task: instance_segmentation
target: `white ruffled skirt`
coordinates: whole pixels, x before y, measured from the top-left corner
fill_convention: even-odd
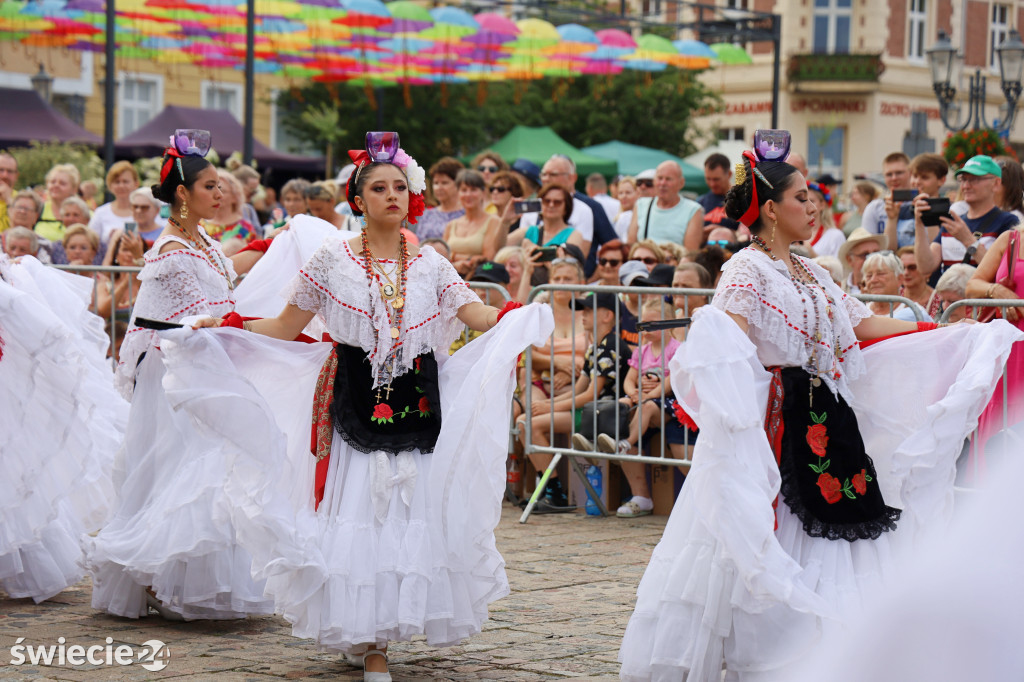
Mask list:
[[[670,363],[677,398],[702,428],[693,466],[638,589],[637,602],[620,649],[621,679],[633,681],[720,682],[724,667],[727,680],[785,681],[830,630],[843,627],[878,591],[897,558],[944,529],[952,514],[955,459],[989,398],[1017,332],[1008,325],[967,325],[889,340],[864,351],[868,374],[851,384],[859,426],[888,505],[903,509],[897,529],[874,540],[834,541],[809,536],[781,498],[776,513],[771,509],[781,480],[763,428],[769,376],[757,360],[754,346],[725,314],[708,306],[699,311],[687,340]]]
[[[104,357],[102,322],[86,310],[86,300],[74,288],[78,282],[48,271],[30,258],[24,263],[11,266],[13,285],[0,280],[0,540],[0,590],[12,597],[43,601],[82,579],[81,536],[98,529],[109,513],[113,491],[110,474],[115,451],[125,428],[128,406],[114,390],[111,367]]]
[[[125,438],[114,475],[119,494],[114,515],[97,536],[86,540],[86,562],[93,579],[92,607],[133,619],[147,614],[145,588],[151,587],[160,601],[188,619],[220,619],[243,618],[248,614],[273,613],[272,601],[263,596],[264,586],[250,577],[251,556],[237,545],[224,483],[232,474],[228,461],[197,432],[186,415],[171,409],[161,383],[164,371],[160,350],[151,349],[140,364]]]
[[[368,454],[352,449],[335,433],[323,500],[315,512],[313,506],[315,462],[310,452],[310,428],[314,386],[332,345],[283,342],[232,329],[161,332],[167,372],[165,382],[170,400],[226,456],[235,474],[225,490],[232,502],[239,541],[253,556],[253,574],[266,581],[266,593],[299,637],[315,639],[320,648],[357,654],[367,647],[424,635],[431,646],[450,646],[480,631],[490,603],[509,592],[503,561],[493,540],[505,487],[505,463],[515,365],[519,352],[549,335],[553,322],[547,307],[533,306],[509,314],[508,319],[445,361],[440,370],[442,429],[433,453]],[[244,413],[250,417],[244,421],[231,418]]]

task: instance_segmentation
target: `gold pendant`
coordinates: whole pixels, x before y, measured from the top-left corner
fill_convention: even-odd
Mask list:
[[[391,327],[391,337],[396,340],[399,336],[399,329],[396,327]]]
[[[400,296],[397,296],[392,303],[392,307],[395,309],[401,309],[404,305],[404,298]]]
[[[821,386],[821,379],[818,377],[814,377],[811,381],[812,386],[816,388]]]
[[[381,290],[383,297],[387,299],[392,299],[396,294],[394,285],[389,283],[382,285]]]

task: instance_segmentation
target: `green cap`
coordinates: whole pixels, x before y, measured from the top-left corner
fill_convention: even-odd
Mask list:
[[[968,160],[964,165],[955,172],[955,176],[959,177],[963,172],[977,176],[992,175],[999,178],[1002,178],[1002,171],[998,164],[989,156],[985,155],[976,155]]]

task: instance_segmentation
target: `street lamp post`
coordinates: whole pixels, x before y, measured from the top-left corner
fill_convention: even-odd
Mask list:
[[[40,63],[38,73],[32,76],[30,80],[33,88],[47,104],[52,103],[52,89],[54,78],[45,70],[44,65]]]
[[[938,100],[940,116],[945,127],[952,132],[960,132],[973,125],[973,129],[985,128],[986,78],[981,68],[969,77],[966,119],[961,123],[961,104],[956,101],[957,85],[960,81],[963,63],[963,58],[952,45],[948,36],[944,31],[940,31],[938,40],[934,46],[926,51],[932,76],[933,89]],[[1001,134],[1009,131],[1013,125],[1017,104],[1022,92],[1022,76],[1024,72],[1024,44],[1016,30],[1011,30],[1004,42],[996,49],[1000,71],[1001,87],[1006,103],[1000,107],[1001,117],[995,127],[996,132]]]

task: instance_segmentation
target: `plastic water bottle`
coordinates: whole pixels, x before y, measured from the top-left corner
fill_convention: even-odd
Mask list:
[[[586,471],[586,478],[599,497],[603,494],[602,485],[603,474],[601,469],[596,465],[591,464]],[[600,508],[596,501],[592,498],[588,491],[585,507],[587,515],[597,516],[601,514]]]

